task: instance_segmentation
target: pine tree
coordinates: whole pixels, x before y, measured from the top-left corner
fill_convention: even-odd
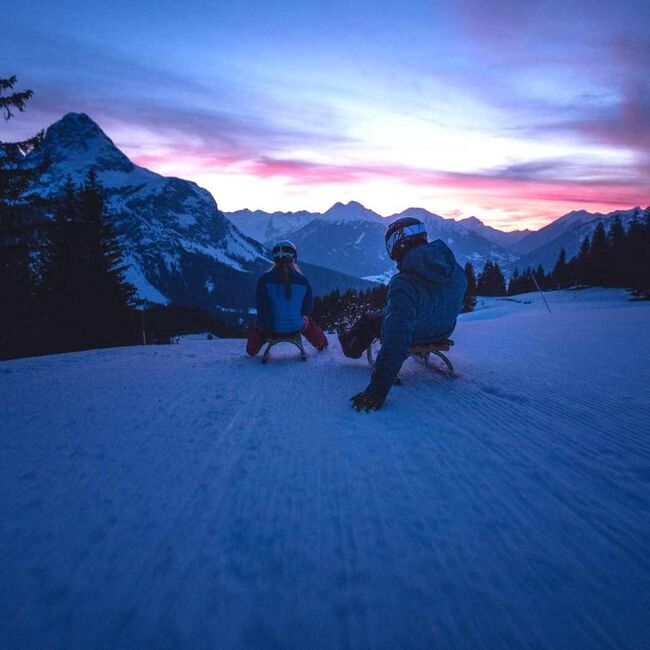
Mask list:
[[[52,327],[50,338],[52,350],[68,350],[121,344],[134,341],[135,332],[133,312],[135,289],[123,279],[126,267],[122,262],[123,254],[119,240],[107,219],[103,191],[92,169],[88,174],[83,186],[77,191],[70,180],[67,185],[64,198],[52,225],[49,244],[46,250],[43,277],[43,289]]]
[[[592,286],[604,286],[607,273],[608,251],[607,235],[603,224],[601,221],[594,231],[591,241],[590,259],[587,268],[587,277],[588,283]]]
[[[501,270],[498,264],[488,260],[485,265],[483,271],[479,276],[476,289],[477,295],[490,296],[498,296],[506,294],[505,279]]]
[[[574,280],[576,284],[584,285],[588,283],[588,277],[591,254],[591,245],[589,237],[585,237],[582,243],[576,259]]]
[[[507,291],[508,295],[516,295],[519,291],[519,287],[521,280],[518,268],[516,268],[511,275],[508,285],[508,289]]]
[[[36,352],[34,342],[38,340],[39,320],[33,254],[36,246],[35,235],[36,216],[34,202],[26,195],[30,186],[45,167],[29,168],[25,166],[25,154],[39,146],[42,141],[42,132],[23,142],[0,142],[0,359]],[[32,95],[32,90],[10,93],[16,84],[16,77],[0,80],[0,113],[6,121],[13,117],[15,110],[22,112]]]
[[[469,312],[473,310],[476,305],[476,286],[477,282],[473,266],[471,263],[467,262],[465,266],[465,272],[467,283],[467,287],[463,301],[463,312]]]
[[[85,294],[82,298],[86,308],[80,316],[81,322],[87,323],[89,333],[94,332],[91,341],[92,345],[110,345],[123,342],[128,326],[131,309],[134,305],[135,288],[125,281],[124,275],[128,266],[124,264],[122,247],[116,233],[107,219],[104,194],[95,172],[92,168],[88,174],[79,194],[79,220],[86,273]]]
[[[650,205],[644,211],[644,218],[645,224],[644,232],[645,236],[642,241],[639,274],[639,284],[641,288],[647,291],[650,290]]]
[[[560,252],[556,263],[550,277],[550,284],[555,288],[561,289],[570,286],[570,281],[569,270],[566,257],[566,251],[563,247]]]
[[[624,257],[625,249],[626,231],[622,224],[620,217],[617,215],[611,223],[607,236],[606,276],[607,279],[606,284],[610,284],[614,286],[622,286],[624,282],[625,268],[624,270],[625,261]]]
[[[650,256],[650,239],[647,234],[648,230],[647,222],[641,220],[635,215],[628,228],[623,245],[623,285],[635,289],[646,289],[650,288],[650,284],[648,276],[650,263],[648,259]]]
[[[48,352],[74,350],[78,345],[78,327],[77,312],[79,308],[81,292],[78,285],[85,283],[83,257],[79,254],[83,249],[83,243],[80,237],[78,195],[71,178],[68,178],[62,199],[56,207],[54,219],[49,225],[41,262],[41,294],[48,327],[42,335]]]

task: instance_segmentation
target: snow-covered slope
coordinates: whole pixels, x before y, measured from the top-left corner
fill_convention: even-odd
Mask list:
[[[345,360],[336,346],[299,364],[293,350],[279,348],[268,366],[244,356],[242,341],[183,341],[180,345],[104,350],[0,363],[0,648],[160,647],[544,648],[645,648],[650,646],[650,423],[647,379],[650,374],[650,304],[626,302],[624,292],[593,290],[548,294],[554,314],[548,314],[536,295],[518,296],[519,302],[489,299],[478,312],[461,316],[451,354],[461,377],[448,381],[410,361],[382,411],[369,415],[352,413],[347,398],[365,386],[370,372],[364,361]]]

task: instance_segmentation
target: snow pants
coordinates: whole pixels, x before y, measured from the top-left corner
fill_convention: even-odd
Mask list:
[[[360,358],[364,352],[370,345],[372,341],[380,337],[381,328],[383,320],[383,313],[379,310],[364,315],[356,321],[348,331],[339,333],[338,336],[344,356],[351,358]]]
[[[306,338],[313,347],[320,351],[324,350],[328,345],[327,339],[321,328],[315,322],[309,315],[305,319],[305,324],[300,334]],[[246,350],[250,356],[255,356],[271,336],[266,333],[258,326],[254,326],[248,329],[248,334]]]

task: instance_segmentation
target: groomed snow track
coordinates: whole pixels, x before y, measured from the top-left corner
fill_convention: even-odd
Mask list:
[[[491,300],[479,311],[463,317],[455,333],[454,361],[461,377],[451,382],[410,361],[381,412],[355,414],[346,400],[365,386],[370,372],[365,360],[346,360],[335,346],[299,364],[294,349],[277,347],[269,367],[246,357],[242,341],[183,340],[180,345],[114,349],[0,363],[0,648],[605,648],[650,647],[650,338],[650,304],[626,302],[624,292],[595,291],[551,293],[552,315],[531,295],[529,305]]]

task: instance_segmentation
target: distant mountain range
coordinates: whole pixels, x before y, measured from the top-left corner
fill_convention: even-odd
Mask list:
[[[221,212],[211,194],[191,181],[165,177],[133,164],[86,114],[70,113],[48,128],[42,148],[27,157],[27,164],[37,163],[46,155],[52,163],[33,191],[44,198],[60,195],[68,178],[79,184],[93,167],[106,190],[109,212],[125,246],[129,280],[137,287],[139,297],[150,302],[192,304],[231,318],[242,318],[253,305],[256,277],[270,265],[269,246],[279,239],[288,238],[298,245],[300,262],[311,281],[317,296],[333,289],[367,289],[375,281],[384,281],[395,271],[383,245],[386,225],[400,216],[415,216],[422,220],[431,239],[442,239],[453,249],[461,265],[470,260],[478,272],[488,259],[496,261],[507,271],[540,264],[551,270],[563,246],[569,257],[576,253],[584,236],[590,236],[599,222],[608,222],[618,214],[626,224],[641,212],[639,208],[603,214],[579,211],[566,214],[538,231],[504,232],[486,225],[476,217],[457,220],[444,218],[417,206],[384,217],[357,202],[337,203],[323,213],[249,211]]]
[[[128,280],[135,285],[141,299],[159,303],[174,302],[197,305],[215,313],[226,315],[243,314],[253,305],[257,276],[269,267],[270,254],[263,245],[242,233],[219,209],[211,194],[191,181],[165,177],[133,164],[113,143],[93,120],[84,114],[70,113],[47,129],[42,148],[28,157],[27,164],[38,163],[45,155],[51,161],[48,169],[33,192],[45,198],[61,195],[68,178],[79,184],[93,167],[105,189],[110,214],[124,244],[129,265]],[[308,271],[315,293],[324,293],[336,288],[368,288],[371,283],[317,266],[309,266]]]
[[[568,259],[577,254],[585,237],[591,237],[596,227],[601,223],[607,228],[612,220],[618,216],[623,224],[627,228],[633,219],[642,217],[642,210],[639,206],[628,210],[618,210],[605,214],[583,211],[571,212],[539,230],[531,233],[514,245],[514,250],[522,255],[516,262],[519,269],[523,269],[529,266],[533,267],[541,264],[547,272],[552,269],[562,248],[565,249]]]
[[[268,246],[279,238],[289,238],[298,246],[302,259],[360,277],[383,280],[390,276],[394,268],[384,249],[384,234],[387,224],[401,216],[414,216],[424,222],[430,239],[442,239],[451,247],[460,263],[471,262],[479,272],[488,259],[498,262],[507,272],[541,264],[547,271],[551,271],[563,247],[570,258],[577,252],[583,239],[591,235],[599,222],[607,223],[618,215],[625,225],[641,213],[640,207],[605,214],[580,211],[570,212],[537,231],[521,230],[507,232],[488,226],[475,216],[459,220],[442,217],[422,208],[409,208],[401,212],[384,217],[356,202],[345,204],[337,203],[324,213],[296,212],[267,212],[243,210],[226,214],[243,232]]]

